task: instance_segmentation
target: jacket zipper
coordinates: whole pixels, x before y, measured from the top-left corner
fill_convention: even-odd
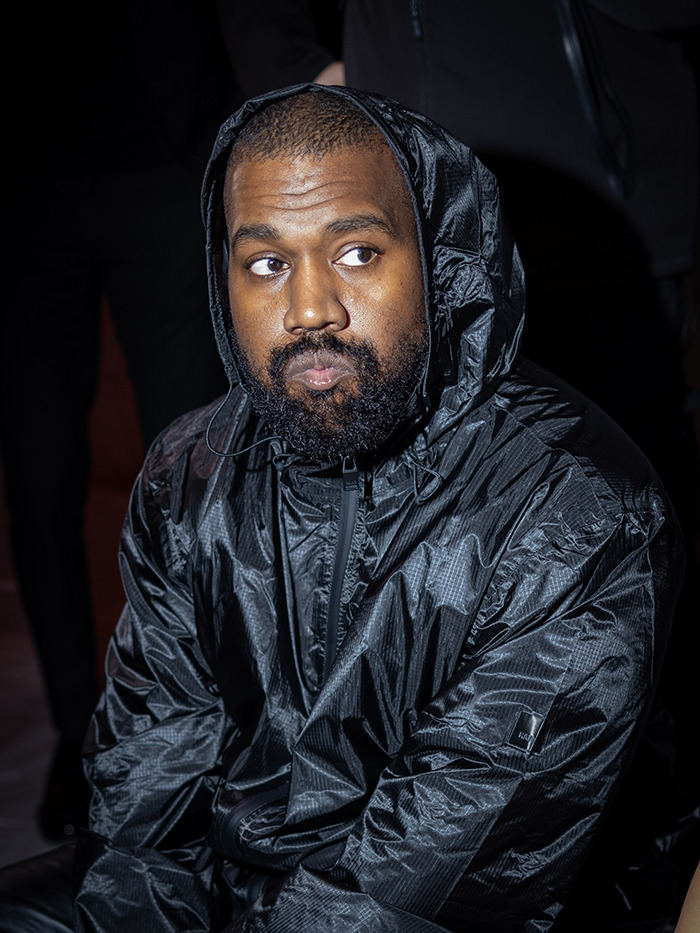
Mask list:
[[[341,500],[338,540],[332,576],[327,619],[323,673],[323,683],[327,680],[333,663],[337,654],[342,589],[351,548],[359,501],[359,476],[354,458],[344,458],[342,466],[342,477]]]

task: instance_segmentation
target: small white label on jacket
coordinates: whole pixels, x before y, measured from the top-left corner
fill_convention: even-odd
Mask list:
[[[541,728],[544,718],[536,714],[522,710],[507,744],[512,747],[528,752],[532,750]]]

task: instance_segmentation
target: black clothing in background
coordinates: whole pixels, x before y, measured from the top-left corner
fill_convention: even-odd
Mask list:
[[[8,96],[11,155],[20,171],[59,169],[70,172],[139,169],[176,161],[201,178],[214,135],[230,106],[242,100],[227,51],[216,0],[193,4],[182,0],[131,0],[117,4],[78,3],[65,6],[44,2],[30,6],[13,5],[5,16],[14,51],[12,93]]]
[[[333,0],[285,0],[262,6],[245,2],[225,2],[221,0],[222,14],[225,20],[227,42],[241,88],[247,98],[303,81],[312,81],[328,65],[340,56],[340,21]]]
[[[21,591],[42,666],[59,747],[41,814],[42,827],[51,838],[71,835],[85,811],[78,752],[98,693],[92,607],[83,534],[84,510],[90,473],[88,419],[96,388],[101,310],[106,298],[128,366],[145,445],[176,416],[219,395],[226,385],[210,327],[199,194],[204,166],[219,122],[240,100],[214,3],[142,1],[113,4],[13,4],[4,14],[6,34],[13,50],[5,123],[7,172],[3,208],[3,305],[0,335],[0,442],[11,529],[11,544]]]
[[[697,90],[682,33],[671,32],[673,4],[621,2],[610,6],[630,11],[632,22],[645,10],[656,9],[654,28],[645,33],[605,14],[606,3],[574,2],[587,64],[597,61],[601,75],[594,88],[606,133],[621,162],[629,159],[631,198],[614,194],[589,126],[566,55],[556,0],[472,2],[459,0],[389,0],[379,5],[366,0],[346,0],[343,47],[348,84],[388,94],[428,114],[465,141],[498,176],[505,211],[522,255],[528,279],[528,306],[542,293],[563,295],[688,271],[697,223]],[[686,11],[681,26],[700,25],[699,3],[676,4]],[[605,84],[610,87],[619,109],[602,93]]]

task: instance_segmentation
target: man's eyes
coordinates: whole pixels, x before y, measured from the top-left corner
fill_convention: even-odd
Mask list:
[[[272,256],[264,256],[249,262],[246,266],[247,270],[257,277],[275,277],[289,268],[289,262]],[[349,267],[360,267],[372,262],[379,253],[376,248],[357,246],[348,250],[333,262],[338,265]]]

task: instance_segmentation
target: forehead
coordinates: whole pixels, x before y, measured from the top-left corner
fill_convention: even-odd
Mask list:
[[[243,160],[232,164],[227,171],[225,190],[225,211],[229,236],[243,223],[261,222],[273,213],[277,222],[323,224],[330,216],[349,211],[369,211],[383,216],[398,235],[415,229],[412,204],[407,185],[395,157],[387,145],[377,149],[357,149],[343,148],[320,158],[307,157],[299,158],[278,157],[261,160]]]

